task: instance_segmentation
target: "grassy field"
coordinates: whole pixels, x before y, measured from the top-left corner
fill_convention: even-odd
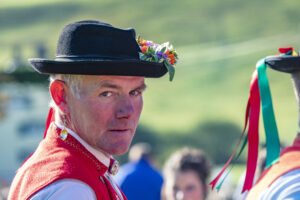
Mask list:
[[[257,60],[268,55],[277,54],[277,48],[283,46],[291,46],[298,47],[300,42],[299,34],[300,2],[296,0],[292,0],[283,2],[279,0],[268,1],[252,0],[254,1],[226,0],[199,1],[195,0],[184,1],[178,0],[167,1],[109,0],[94,1],[90,0],[42,0],[12,0],[8,1],[0,0],[0,69],[4,69],[7,62],[11,59],[13,47],[17,46],[21,49],[23,58],[36,57],[36,45],[42,43],[48,48],[47,56],[52,59],[55,54],[55,48],[59,33],[63,26],[77,20],[92,19],[103,20],[121,28],[135,27],[138,34],[145,38],[159,43],[170,41],[178,51],[180,60],[176,68],[176,74],[173,82],[169,82],[167,76],[161,79],[151,79],[147,80],[148,87],[145,93],[145,105],[141,120],[141,125],[150,129],[157,133],[171,137],[173,133],[185,134],[199,130],[198,128],[212,122],[233,124],[242,130],[246,105],[249,93],[249,82]],[[294,95],[289,75],[268,70],[269,79],[273,98],[273,102],[280,136],[284,142],[290,143],[297,132],[297,105]],[[218,136],[221,140],[226,137],[226,129],[223,135]],[[198,133],[204,137],[205,133]]]
[[[185,131],[191,130],[200,124],[206,121],[230,121],[242,128],[245,110],[249,92],[249,86],[251,75],[255,67],[256,61],[263,56],[277,54],[275,46],[283,46],[282,40],[278,40],[274,37],[272,42],[266,45],[267,48],[252,52],[251,50],[263,42],[262,40],[254,40],[246,44],[242,43],[232,45],[206,48],[208,47],[195,46],[183,47],[178,50],[182,56],[182,60],[178,67],[174,82],[170,83],[167,81],[167,77],[163,80],[149,80],[149,89],[146,93],[145,108],[142,118],[142,122],[161,131],[174,131],[178,130]],[[284,140],[289,140],[291,135],[295,135],[297,128],[297,106],[290,79],[290,75],[279,73],[269,69],[268,72],[271,90],[273,97],[273,102],[279,130]],[[290,44],[294,42],[285,40],[285,44]],[[299,42],[298,38],[293,38],[295,43]]]

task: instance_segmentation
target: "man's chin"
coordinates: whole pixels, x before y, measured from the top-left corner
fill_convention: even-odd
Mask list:
[[[116,155],[116,156],[125,154],[129,149],[130,145],[122,145],[124,146],[119,146],[119,147],[112,150],[111,155]]]
[[[129,148],[124,149],[126,150],[121,150],[114,153],[113,155],[120,156],[118,155],[122,155],[128,152]]]

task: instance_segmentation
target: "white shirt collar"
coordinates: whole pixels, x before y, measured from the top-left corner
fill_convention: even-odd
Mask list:
[[[80,137],[79,135],[70,129],[65,127],[61,125],[56,122],[54,122],[56,126],[60,128],[61,129],[66,129],[68,133],[69,134],[70,134],[77,140],[92,154],[102,163],[106,166],[109,167],[110,163],[110,158],[105,155],[104,154],[93,147],[91,146],[81,138]]]

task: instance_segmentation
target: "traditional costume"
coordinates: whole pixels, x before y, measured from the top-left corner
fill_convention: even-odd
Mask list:
[[[49,113],[44,138],[36,150],[24,163],[17,172],[10,189],[8,199],[14,200],[37,199],[102,199],[125,200],[126,198],[119,188],[112,179],[111,174],[116,173],[117,165],[115,161],[92,147],[83,140],[73,131],[55,122],[54,111],[51,107]],[[171,80],[174,75],[174,66],[177,59],[177,55],[175,51],[166,44],[162,47],[151,42],[140,39],[136,40],[134,29],[121,29],[113,27],[109,24],[97,21],[81,21],[73,23],[67,25],[62,31],[58,42],[55,60],[42,59],[38,58],[28,60],[34,69],[41,73],[52,74],[106,75],[129,76],[156,77],[161,77],[169,70]]]
[[[241,149],[235,159],[239,159],[238,158],[248,141],[248,155],[246,175],[242,192],[249,191],[246,198],[247,200],[268,199],[295,199],[300,197],[300,136],[298,135],[293,145],[287,148],[280,153],[280,144],[272,103],[270,90],[266,73],[267,66],[279,71],[291,73],[292,75],[300,72],[300,58],[296,52],[290,47],[288,48],[280,48],[279,50],[281,54],[280,56],[270,56],[262,59],[257,62],[256,69],[252,76],[249,98],[246,113],[245,127],[243,133],[237,146],[238,147],[242,139],[245,138],[243,145],[241,145]],[[253,183],[257,162],[259,137],[258,132],[259,128],[260,104],[262,104],[262,113],[266,138],[266,146],[267,154],[265,171],[253,187]],[[235,155],[236,151],[234,152],[220,173],[210,184],[214,187]],[[248,123],[249,121],[248,135],[244,136]],[[224,180],[224,177],[223,179],[217,187],[219,190]],[[296,88],[298,94],[300,88]],[[299,78],[293,76],[294,80]]]
[[[300,199],[300,135],[299,133],[295,140],[293,144],[282,151],[278,160],[274,164],[267,168],[265,170],[259,179],[251,189],[248,194],[246,198],[247,200],[258,199]],[[291,48],[280,48],[279,51],[284,54],[280,56],[275,56],[267,57],[265,61],[267,65],[276,70],[293,74],[299,72],[300,68],[300,59],[297,53]],[[296,87],[296,92],[299,93],[299,92]]]
[[[105,157],[104,155],[98,156],[90,150],[87,150],[92,147],[88,145],[70,130],[67,131],[67,136],[53,121],[49,127],[45,138],[40,144],[35,152],[22,166],[18,171],[11,186],[11,191],[9,199],[42,199],[40,194],[35,195],[38,191],[42,190],[53,183],[62,180],[77,180],[82,182],[91,188],[91,195],[95,194],[96,199],[112,199],[117,200],[126,199],[124,195],[112,180],[109,170],[110,159]],[[53,191],[43,192],[47,195],[56,195],[55,193],[60,191]],[[81,194],[82,192],[73,191],[73,193]],[[71,197],[69,193],[64,197]]]

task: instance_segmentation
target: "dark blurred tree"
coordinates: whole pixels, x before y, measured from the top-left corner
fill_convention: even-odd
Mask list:
[[[11,59],[7,61],[6,66],[5,64],[4,68],[0,67],[4,70],[0,71],[0,83],[14,82],[27,83],[40,83],[44,84],[47,83],[48,75],[40,74],[36,72],[30,67],[28,62],[26,61],[28,60],[23,57],[22,45],[20,44],[15,44],[12,48],[12,52]],[[47,50],[44,44],[45,43],[40,42],[36,44],[35,49],[37,57],[42,58],[46,57]]]
[[[209,121],[199,125],[197,128],[187,133],[180,132],[176,132],[160,134],[151,130],[150,128],[139,126],[134,137],[132,144],[139,142],[145,142],[149,143],[152,147],[154,156],[157,160],[160,167],[162,167],[164,163],[168,156],[178,149],[186,146],[191,147],[200,148],[213,160],[214,164],[221,164],[226,162],[229,158],[232,153],[235,146],[236,145],[241,133],[241,129],[236,125],[230,122]],[[116,158],[121,162],[119,163],[125,163],[128,159],[128,153],[125,154]]]
[[[48,79],[49,75],[44,74],[40,74],[30,69],[29,66],[24,66],[10,73],[0,72],[0,84],[3,83],[12,82],[27,83],[46,84],[48,83]]]
[[[135,135],[132,142],[131,146],[135,144],[136,143],[145,142],[151,145],[152,149],[152,154],[154,155],[155,159],[163,149],[164,150],[162,146],[161,145],[163,142],[159,134],[146,127],[139,125],[137,128]],[[128,151],[126,154],[119,156],[116,157],[121,164],[127,162],[128,160]]]
[[[235,146],[239,138],[241,133],[241,129],[234,124],[229,122],[210,121],[205,123],[201,125],[192,132],[189,138],[189,142],[192,146],[197,145],[207,153],[213,160],[215,164],[225,163],[229,158],[232,153]]]
[[[160,147],[161,146],[160,150],[164,153],[165,158],[171,154],[175,150],[181,148],[185,146],[199,148],[206,152],[208,156],[212,159],[215,164],[225,163],[229,158],[232,153],[235,146],[239,138],[241,133],[241,129],[233,123],[228,122],[212,121],[208,121],[200,125],[192,131],[188,133],[178,133],[166,134],[162,136]]]

